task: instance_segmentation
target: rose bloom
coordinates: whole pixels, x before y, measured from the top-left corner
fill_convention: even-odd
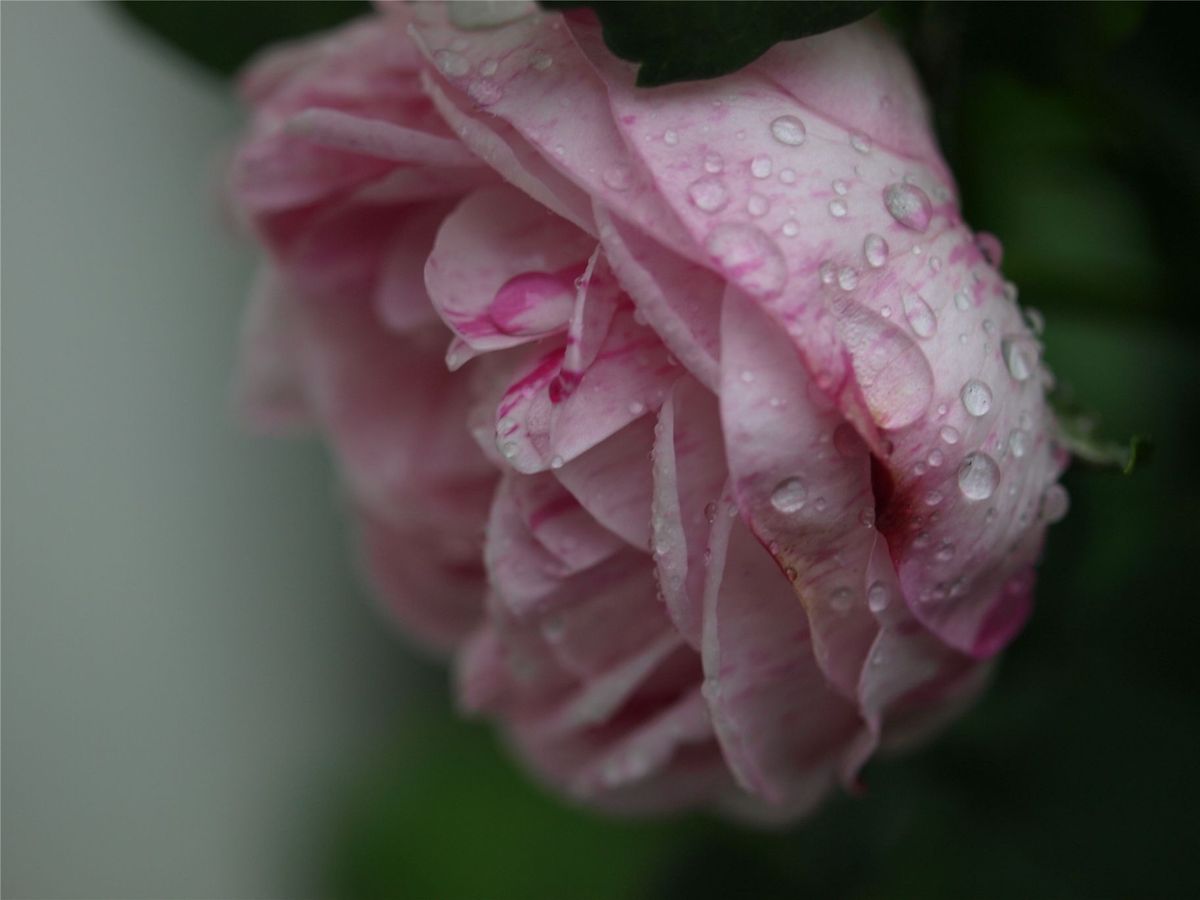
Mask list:
[[[716,80],[639,90],[633,67],[610,54],[591,13],[545,14],[527,6],[387,6],[373,16],[322,38],[275,49],[251,67],[240,84],[253,117],[231,172],[234,203],[266,252],[244,330],[238,403],[255,424],[276,430],[311,425],[330,442],[357,520],[365,569],[379,598],[411,634],[454,655],[461,706],[495,719],[527,767],[547,784],[593,806],[626,812],[702,806],[761,821],[787,821],[808,812],[838,781],[851,785],[874,750],[917,740],[962,711],[984,685],[991,661],[1025,624],[1046,526],[1067,510],[1038,339],[999,271],[1000,244],[962,223],[952,177],[935,146],[922,93],[901,50],[874,20],[777,46],[748,67]]]

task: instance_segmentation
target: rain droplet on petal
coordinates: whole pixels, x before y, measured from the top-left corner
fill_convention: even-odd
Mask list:
[[[778,511],[785,514],[792,514],[802,509],[807,499],[807,488],[801,479],[793,477],[779,482],[773,490],[770,499],[771,505]]]
[[[480,67],[480,74],[486,77],[490,77],[496,73],[498,69],[498,62],[493,59],[488,59],[483,62]]]
[[[859,132],[855,132],[850,134],[850,144],[858,153],[866,154],[870,152],[871,148],[871,141],[866,135]]]
[[[943,441],[950,445],[954,445],[959,441],[960,437],[958,430],[951,426],[943,426],[940,431],[940,436]]]
[[[468,95],[478,106],[490,106],[499,101],[503,96],[503,89],[494,81],[486,77],[470,84],[468,88]]]
[[[840,288],[845,291],[850,291],[856,288],[858,284],[858,274],[856,270],[850,267],[844,267],[837,273],[837,281]]]
[[[903,226],[922,233],[928,229],[932,216],[932,204],[927,194],[920,188],[915,185],[899,182],[890,185],[884,189],[883,195],[885,206],[892,217]]]
[[[470,62],[460,54],[447,49],[437,50],[434,56],[434,61],[440,71],[447,76],[456,77],[462,77],[470,73]]]
[[[717,264],[746,291],[755,297],[770,298],[778,295],[786,285],[788,277],[786,261],[778,246],[760,229],[752,225],[739,223],[723,223],[712,229],[705,242],[705,248],[711,259]]]
[[[1064,518],[1069,508],[1069,497],[1066,489],[1056,483],[1047,488],[1043,496],[1041,506],[1041,516],[1049,523],[1055,523]]]
[[[560,469],[564,466],[565,463],[563,457],[559,455],[554,455],[550,461],[550,468],[555,470]]]
[[[669,146],[674,146],[678,144],[679,140],[679,135],[674,129],[667,129],[663,135],[663,141]]]
[[[533,53],[530,58],[530,67],[538,71],[544,71],[552,66],[554,61],[552,56],[544,51],[538,50]]]
[[[1037,363],[1036,348],[1030,340],[1020,336],[1002,338],[1001,344],[1002,355],[1009,373],[1013,379],[1019,382],[1023,382],[1029,379],[1035,371]]]
[[[715,174],[719,173],[723,170],[724,166],[723,158],[717,153],[713,152],[706,155],[703,163],[705,171],[711,174]]]
[[[784,235],[788,237],[795,237],[799,232],[799,225],[793,220],[789,219],[783,223],[781,230]]]
[[[868,607],[871,612],[877,614],[883,612],[889,604],[890,599],[887,587],[880,581],[875,581],[870,587],[867,593],[867,597]]]
[[[970,295],[966,289],[962,289],[955,293],[954,300],[956,308],[961,311],[967,311],[971,305],[971,299]]]
[[[848,192],[849,188],[847,182],[841,179],[835,179],[832,183],[832,187],[835,193],[840,196],[845,196]]]
[[[903,297],[903,307],[906,318],[914,333],[919,337],[928,339],[937,332],[937,321],[936,316],[931,308],[921,296],[913,294]]]
[[[629,188],[632,180],[632,174],[631,170],[628,166],[621,164],[606,169],[601,178],[607,186],[615,191],[624,191]]]
[[[765,214],[769,209],[770,204],[768,199],[762,195],[758,194],[752,194],[747,202],[747,210],[752,216],[759,217]]]
[[[837,272],[837,267],[830,261],[825,261],[819,268],[818,273],[822,284],[829,285],[835,281]]]
[[[782,183],[789,184],[795,183],[796,179],[796,174],[794,170],[790,168],[785,168],[779,173],[779,178]]]
[[[803,144],[806,138],[806,127],[800,119],[790,115],[785,115],[775,118],[770,125],[770,129],[773,136],[778,142],[787,146],[797,146]]]
[[[944,455],[942,451],[936,448],[930,452],[927,458],[928,466],[935,467],[941,466],[944,461]]]
[[[847,204],[843,200],[835,198],[829,202],[828,208],[831,215],[835,218],[842,218],[846,216],[848,212]]]
[[[981,417],[987,414],[992,406],[993,398],[991,390],[987,384],[977,379],[970,379],[964,385],[960,393],[961,400],[966,411],[973,417]]]
[[[507,459],[513,459],[517,454],[518,448],[515,442],[505,442],[500,446],[501,454]]]
[[[692,183],[688,189],[688,196],[693,205],[702,211],[708,213],[718,212],[726,206],[729,200],[729,194],[723,182],[718,177],[703,177]]]
[[[635,401],[630,403],[628,408],[630,413],[633,415],[638,416],[642,415],[645,411],[646,407],[642,402]]]
[[[958,470],[958,486],[964,497],[973,501],[985,500],[993,494],[1000,477],[999,465],[983,451],[969,453],[963,460]]]
[[[755,178],[764,179],[770,176],[773,166],[771,158],[765,155],[760,155],[753,158],[750,167],[751,173]]]
[[[889,248],[885,239],[878,234],[870,233],[864,238],[863,250],[864,256],[869,266],[873,268],[880,268],[886,264],[889,253]]]
[[[1012,430],[1009,436],[1008,443],[1009,450],[1014,457],[1019,459],[1025,456],[1029,449],[1030,439],[1029,433],[1021,428],[1017,428]]]

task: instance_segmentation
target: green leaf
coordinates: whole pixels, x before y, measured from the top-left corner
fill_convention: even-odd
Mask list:
[[[368,12],[370,7],[366,0],[339,0],[335,2],[261,2],[257,0],[177,0],[173,2],[134,2],[130,0],[118,0],[111,5],[142,27],[199,65],[220,76],[230,76],[242,67],[256,52],[274,43],[330,29],[350,19]]]
[[[712,78],[732,72],[754,61],[776,43],[821,33],[856,21],[880,6],[880,2],[827,2],[823,0],[672,0],[596,0],[592,2],[573,0],[542,0],[541,5],[549,9],[592,8],[601,21],[605,43],[619,57],[640,64],[636,83],[641,86],[655,86],[679,81]]]

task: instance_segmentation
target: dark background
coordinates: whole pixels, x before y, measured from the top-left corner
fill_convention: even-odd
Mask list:
[[[1154,437],[1154,459],[1130,476],[1077,466],[1066,475],[1072,513],[1052,530],[1032,622],[1002,660],[995,683],[977,707],[932,745],[904,758],[870,763],[864,798],[838,797],[809,821],[784,832],[753,832],[699,816],[646,824],[604,820],[544,794],[515,768],[488,728],[456,719],[441,668],[414,663],[420,699],[388,745],[359,774],[329,823],[325,886],[332,895],[461,898],[964,898],[1199,897],[1200,709],[1195,647],[1200,639],[1195,547],[1200,496],[1197,337],[1200,265],[1200,126],[1195,7],[1184,3],[888,4],[882,13],[908,43],[928,87],[943,148],[957,176],[968,222],[1003,238],[1005,273],[1021,287],[1021,302],[1045,313],[1047,357],[1067,395],[1098,417],[1103,433],[1119,439],[1138,432]],[[323,27],[363,10],[355,3],[122,4],[123,10],[177,44],[213,73],[227,73],[264,41]]]

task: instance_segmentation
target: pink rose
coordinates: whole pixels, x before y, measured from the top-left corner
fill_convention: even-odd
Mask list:
[[[910,65],[873,21],[776,47],[749,67],[721,79],[648,90],[634,88],[632,68],[608,53],[590,14],[552,15],[521,8],[500,28],[461,30],[443,6],[389,7],[379,16],[320,40],[274,51],[242,81],[255,118],[234,167],[234,196],[269,255],[246,325],[240,399],[249,416],[268,427],[311,422],[330,438],[360,519],[368,573],[398,619],[423,637],[456,652],[462,705],[495,717],[536,775],[576,797],[613,810],[648,810],[705,805],[760,819],[788,819],[808,812],[836,781],[850,782],[876,747],[914,739],[961,711],[982,685],[991,659],[1024,625],[1046,524],[1066,512],[1038,342],[998,270],[999,243],[965,227]]]

